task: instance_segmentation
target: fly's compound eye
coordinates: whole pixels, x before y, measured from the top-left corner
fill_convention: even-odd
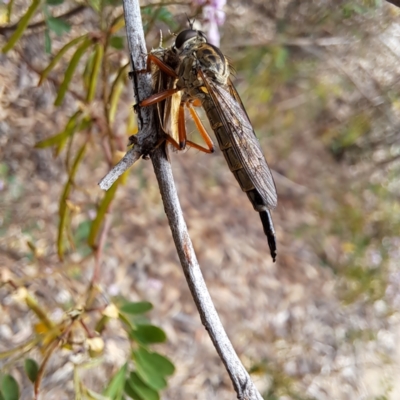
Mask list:
[[[205,35],[202,31],[193,30],[191,29],[187,29],[189,30],[185,30],[178,34],[175,41],[175,48],[177,49],[181,49],[187,41],[188,41],[193,38],[197,37],[201,39],[201,41],[207,42],[207,39]]]

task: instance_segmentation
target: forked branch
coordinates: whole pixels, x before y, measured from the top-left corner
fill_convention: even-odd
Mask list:
[[[208,332],[213,343],[231,378],[238,400],[262,400],[261,396],[241,362],[227,336],[211,299],[201,272],[183,216],[174,182],[170,163],[167,158],[164,145],[157,146],[159,136],[157,132],[158,126],[154,113],[153,107],[145,107],[140,110],[141,121],[139,125],[140,132],[137,137],[137,143],[131,152],[135,152],[137,156],[126,156],[134,160],[139,159],[141,155],[150,155],[158,182],[165,210],[183,270],[202,322]],[[131,55],[133,70],[140,70],[145,68],[145,61],[143,57],[146,51],[139,5],[137,0],[123,0],[127,34]],[[145,74],[137,74],[134,91],[140,95],[140,101],[151,95],[151,77]],[[117,173],[111,171],[102,181],[102,187],[106,188],[113,177],[123,172],[129,167],[129,161],[119,165]],[[138,97],[135,102],[139,102]]]

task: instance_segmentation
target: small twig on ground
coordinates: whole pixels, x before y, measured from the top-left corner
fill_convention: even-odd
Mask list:
[[[136,137],[134,149],[130,150],[117,166],[101,181],[100,186],[104,189],[110,187],[119,175],[143,155],[150,155],[158,182],[165,210],[183,270],[202,322],[208,332],[213,343],[231,378],[238,400],[263,400],[236,353],[223,327],[206,286],[189,236],[180,205],[172,173],[171,166],[167,158],[164,145],[159,146],[159,135],[153,107],[140,108],[139,123],[140,132]],[[123,0],[127,34],[131,55],[131,63],[134,71],[144,69],[146,62],[143,56],[146,52],[139,5],[137,0]],[[134,92],[143,99],[148,97],[151,93],[151,82],[149,74],[136,74],[134,81]],[[136,98],[137,103],[141,99]]]

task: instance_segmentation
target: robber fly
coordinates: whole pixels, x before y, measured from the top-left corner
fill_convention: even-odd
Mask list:
[[[190,22],[190,29],[184,30],[176,36],[175,43],[171,48],[154,50],[148,57],[148,70],[152,70],[154,89],[157,93],[139,103],[139,106],[146,106],[157,103],[162,129],[168,134],[167,141],[180,151],[187,145],[208,153],[213,152],[213,144],[193,106],[202,106],[205,111],[229,167],[242,189],[247,195],[255,210],[259,213],[268,242],[272,259],[276,260],[276,243],[275,232],[270,212],[277,204],[277,195],[274,181],[246,111],[239,96],[230,79],[230,68],[227,60],[220,49],[208,43],[204,33],[194,29]],[[188,108],[195,123],[207,146],[203,147],[186,139],[186,130],[184,116],[184,107]]]

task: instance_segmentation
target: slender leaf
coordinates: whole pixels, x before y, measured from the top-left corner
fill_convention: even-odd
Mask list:
[[[98,211],[96,217],[92,223],[91,228],[88,239],[88,245],[92,247],[95,245],[96,240],[99,230],[109,206],[113,199],[120,183],[120,177],[113,185],[105,194],[103,199],[99,206]]]
[[[39,368],[39,367],[36,361],[32,359],[29,358],[25,360],[25,364],[24,365],[25,371],[28,377],[31,382],[35,382],[36,379],[38,374]]]
[[[126,77],[126,71],[129,67],[129,62],[122,67],[120,69],[117,76],[112,85],[109,97],[109,118],[110,124],[114,122],[116,112],[119,99],[124,86],[124,81]]]
[[[60,220],[59,223],[57,245],[58,255],[61,261],[63,258],[64,250],[63,237],[64,231],[66,227],[67,215],[67,210],[66,200],[68,199],[72,186],[79,165],[83,158],[87,143],[86,141],[80,149],[75,159],[71,169],[69,177],[60,200],[59,211],[59,216]]]
[[[56,33],[57,36],[61,36],[65,33],[69,32],[71,28],[71,25],[67,22],[59,18],[51,17],[51,16],[46,19],[46,23],[49,29]]]
[[[64,76],[64,80],[60,86],[57,97],[54,103],[57,107],[61,105],[70,82],[73,76],[75,70],[81,58],[85,52],[87,48],[92,45],[92,40],[86,38],[84,41],[78,48],[75,52],[68,66]]]
[[[13,376],[9,375],[4,375],[1,381],[1,387],[0,387],[4,400],[18,400],[19,398],[19,387],[17,382]]]
[[[13,5],[15,0],[10,0],[7,5],[7,9],[6,22],[9,23],[10,21],[11,14]]]
[[[129,377],[127,381],[128,385],[139,395],[142,400],[159,400],[159,394],[145,383],[141,380],[137,373],[133,372],[132,372]]]
[[[146,312],[152,309],[153,307],[152,303],[146,302],[131,302],[123,305],[120,309],[120,311],[130,314],[141,314]]]
[[[52,70],[66,52],[81,41],[88,38],[86,34],[81,36],[74,39],[61,48],[57,54],[46,68],[46,69],[42,71],[40,80],[38,84],[39,87],[43,81]]]
[[[49,29],[45,29],[44,33],[44,37],[45,51],[47,54],[51,54],[51,50],[52,46],[51,38],[50,36]]]
[[[124,14],[120,14],[122,15],[117,16],[111,24],[110,33],[113,34],[117,32],[126,25],[125,24]]]
[[[41,0],[33,0],[30,6],[27,11],[21,19],[16,29],[6,44],[2,49],[2,52],[5,53],[12,49],[25,30],[28,26],[30,20],[33,16],[36,10],[40,4]]]
[[[134,400],[142,400],[142,399],[138,393],[136,392],[135,388],[134,388],[130,385],[128,381],[126,381],[124,387],[125,394],[126,394],[131,398]]]
[[[82,111],[78,110],[69,120],[64,130],[61,132],[49,138],[43,140],[39,142],[34,146],[37,148],[44,148],[56,145],[58,145],[58,153],[64,145],[68,137],[74,134],[76,130],[78,122],[80,122],[80,118],[82,115]]]
[[[103,56],[104,52],[104,49],[101,43],[97,43],[95,47],[95,52],[93,67],[89,83],[89,86],[86,101],[91,102],[95,96],[98,78],[98,77],[102,63]]]
[[[138,325],[134,330],[130,332],[130,337],[134,339],[140,343],[144,345],[148,344],[159,343],[165,342],[166,338],[165,332],[160,328],[156,326],[152,325]]]
[[[103,392],[103,396],[104,395],[114,400],[121,400],[123,394],[126,376],[127,370],[127,364],[124,364],[120,369],[112,378]]]

